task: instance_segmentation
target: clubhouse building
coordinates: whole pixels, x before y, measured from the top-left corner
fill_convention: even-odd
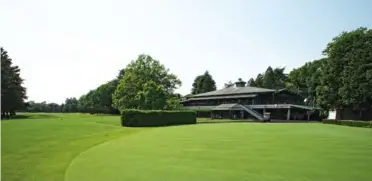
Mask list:
[[[277,90],[246,86],[245,87],[246,82],[242,81],[237,81],[234,86],[214,91],[193,95],[188,97],[181,102],[186,109],[199,110],[208,113],[211,118],[247,119],[251,118],[263,121],[265,116],[270,115],[270,119],[287,120],[311,120],[318,119],[319,115],[319,110],[314,107],[304,105],[304,98],[297,94],[286,90]]]

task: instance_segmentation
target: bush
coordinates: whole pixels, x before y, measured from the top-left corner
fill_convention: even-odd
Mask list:
[[[121,122],[122,126],[133,127],[145,127],[164,126],[173,125],[192,124],[196,124],[196,115],[195,111],[190,111],[184,110],[180,111],[174,111],[142,110],[124,110],[121,114]]]
[[[322,121],[324,122],[322,123],[331,124],[344,125],[348,126],[359,127],[367,127],[372,128],[372,121],[363,121],[347,120],[334,120],[326,119]]]

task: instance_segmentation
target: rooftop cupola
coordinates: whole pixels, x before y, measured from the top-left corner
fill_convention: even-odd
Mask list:
[[[244,81],[240,78],[239,77],[238,81],[235,82],[235,86],[238,87],[245,87],[246,82]]]

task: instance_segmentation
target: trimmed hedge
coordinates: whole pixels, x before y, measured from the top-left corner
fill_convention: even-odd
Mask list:
[[[372,128],[372,121],[363,121],[347,120],[334,120],[326,119],[322,121],[324,122],[323,123],[329,124],[333,124],[349,126],[356,127],[365,127]]]
[[[194,111],[181,110],[175,111],[150,110],[149,110],[124,110],[121,114],[121,124],[122,126],[131,127],[145,127],[166,126],[173,125],[192,124],[196,124],[196,112]]]

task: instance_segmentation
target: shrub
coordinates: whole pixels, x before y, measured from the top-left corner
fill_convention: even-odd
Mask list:
[[[364,121],[348,120],[334,120],[326,119],[322,121],[324,122],[322,123],[331,124],[344,125],[348,126],[359,127],[367,127],[372,128],[372,121]]]
[[[196,124],[196,115],[195,111],[180,110],[176,111],[149,110],[124,110],[121,114],[121,122],[122,126],[133,127],[145,127],[164,126],[173,125],[192,124]]]

